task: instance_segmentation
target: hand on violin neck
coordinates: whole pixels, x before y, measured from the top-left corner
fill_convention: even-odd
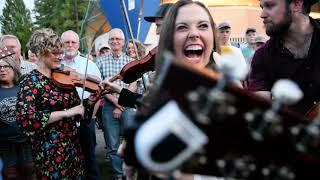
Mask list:
[[[122,78],[123,77],[119,74],[116,75],[109,79],[110,82],[113,82],[119,79],[120,81]]]
[[[101,80],[100,86],[103,91],[104,94],[113,93],[117,93],[119,94],[121,92],[122,88],[123,87],[121,87],[115,83],[114,84],[111,80],[110,82],[110,79],[106,79],[102,81]]]

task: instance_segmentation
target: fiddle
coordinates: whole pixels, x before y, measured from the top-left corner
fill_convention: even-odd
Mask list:
[[[73,69],[69,67],[61,65],[60,67],[53,69],[52,74],[51,76],[54,83],[56,85],[61,88],[66,89],[74,89],[75,87],[79,87],[83,88],[83,79],[84,75],[78,73]],[[85,88],[85,90],[92,93],[96,93],[100,91],[99,85],[100,81],[100,79],[93,76],[88,75],[86,79]]]
[[[113,81],[117,79],[121,79],[124,82],[128,84],[133,82],[137,80],[139,78],[145,73],[149,71],[153,71],[155,67],[155,56],[158,50],[158,47],[156,47],[149,51],[149,52],[146,56],[140,59],[132,61],[125,65],[121,70],[119,74],[110,79],[110,81]]]

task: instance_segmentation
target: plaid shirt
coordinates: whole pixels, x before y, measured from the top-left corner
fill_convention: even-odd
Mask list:
[[[22,75],[26,74],[32,71],[32,70],[37,68],[37,65],[31,62],[27,61],[21,59],[21,61],[20,66]]]
[[[120,73],[120,72],[124,65],[125,65],[131,61],[133,60],[130,57],[123,53],[120,54],[120,56],[116,57],[111,53],[107,54],[109,55],[98,57],[96,63],[101,73],[103,79],[108,78],[110,78]],[[128,88],[129,84],[127,84],[121,81],[122,80],[118,80],[114,82],[124,88]],[[120,96],[116,93],[113,94],[113,95],[118,98]]]

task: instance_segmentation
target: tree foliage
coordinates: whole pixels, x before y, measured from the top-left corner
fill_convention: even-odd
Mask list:
[[[51,28],[60,34],[65,31],[71,29],[78,33],[80,32],[80,27],[83,19],[84,19],[86,11],[88,0],[35,0],[36,23],[40,27],[44,27]]]
[[[23,0],[6,0],[2,16],[0,16],[1,26],[1,30],[2,34],[12,34],[17,36],[21,43],[23,52],[27,50],[25,46],[29,39],[33,31],[38,28],[51,28],[60,34],[67,30],[73,30],[78,33],[80,33],[81,24],[85,16],[87,5],[90,0],[35,0],[35,8],[33,11],[35,15],[35,22],[32,22],[30,10],[26,9],[26,7]]]
[[[12,34],[18,37],[21,43],[22,49],[25,53],[26,51],[26,44],[28,41],[31,35],[33,30],[33,26],[31,18],[31,14],[30,10],[27,9],[23,1],[24,0],[6,0],[2,15],[0,16],[1,26],[1,33],[4,34]]]

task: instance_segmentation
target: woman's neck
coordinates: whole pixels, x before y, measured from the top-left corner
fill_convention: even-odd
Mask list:
[[[42,64],[38,66],[38,71],[42,73],[44,75],[49,78],[51,78],[51,74],[52,70],[51,69],[47,67]]]
[[[1,82],[0,85],[1,88],[11,88],[15,86],[13,82]]]

